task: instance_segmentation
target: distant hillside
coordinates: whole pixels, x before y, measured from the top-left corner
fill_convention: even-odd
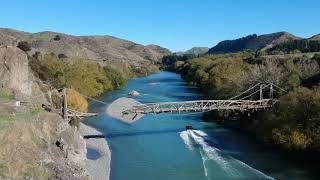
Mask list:
[[[184,54],[189,54],[198,55],[207,53],[209,49],[208,47],[194,47],[184,52]]]
[[[291,53],[295,54],[298,53],[320,52],[320,35],[316,35],[306,39],[301,39],[293,40],[281,43],[267,50],[268,53],[271,54]]]
[[[308,39],[311,40],[320,41],[320,34],[316,35],[315,35]]]
[[[241,51],[246,50],[251,50],[255,51],[261,49],[268,49],[272,47],[281,43],[298,39],[302,39],[286,32],[279,32],[277,33],[267,34],[259,36],[255,34],[251,35],[241,38],[233,40],[229,40],[223,41],[219,43],[208,51],[210,53],[232,53]]]
[[[32,45],[32,49],[31,53],[38,51],[45,53],[63,54],[69,57],[78,57],[96,60],[111,60],[131,63],[131,64],[154,61],[159,61],[165,55],[171,54],[169,50],[155,45],[144,46],[133,42],[109,36],[76,36],[53,32],[48,32],[30,33],[9,29],[0,28],[0,45],[9,45],[16,46],[19,41],[29,41]]]
[[[181,55],[189,54],[194,55],[199,55],[207,53],[209,49],[208,47],[194,47],[186,51],[182,52],[177,52],[174,54]]]

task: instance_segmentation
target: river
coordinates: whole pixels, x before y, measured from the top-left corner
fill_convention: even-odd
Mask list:
[[[111,170],[111,180],[198,180],[231,179],[317,179],[313,173],[306,167],[305,162],[298,162],[290,160],[282,153],[267,148],[256,142],[254,138],[240,132],[224,128],[214,123],[208,123],[201,121],[201,113],[177,114],[167,114],[147,115],[138,121],[129,125],[121,122],[110,117],[105,113],[107,106],[94,103],[90,105],[90,111],[97,112],[101,112],[100,116],[87,119],[85,123],[95,128],[104,133],[112,151]],[[188,87],[178,74],[163,71],[146,77],[131,79],[123,89],[104,94],[98,99],[110,103],[120,97],[126,96],[130,91],[135,90],[142,94],[135,99],[143,103],[156,102],[177,101],[194,100],[204,98],[198,93],[196,88]],[[195,130],[185,130],[185,125],[192,125]]]

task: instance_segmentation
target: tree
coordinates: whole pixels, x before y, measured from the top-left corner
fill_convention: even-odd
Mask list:
[[[88,110],[88,103],[85,97],[84,97],[79,93],[75,90],[71,88],[69,89],[68,90],[68,94],[67,99],[68,97],[67,103],[68,101],[68,106],[75,110],[83,112],[87,112]]]
[[[57,41],[61,40],[61,37],[58,35],[56,35],[53,40]]]
[[[25,41],[20,41],[17,46],[18,48],[26,52],[31,50],[31,44],[29,42]]]
[[[32,57],[38,59],[38,60],[41,59],[42,55],[40,51],[36,51],[35,54],[32,55]]]
[[[58,57],[60,59],[65,58],[69,58],[64,54],[59,54]]]
[[[267,137],[270,132],[271,140],[278,144],[290,149],[298,149],[313,148],[310,146],[319,146],[319,142],[320,144],[318,133],[320,129],[319,123],[320,111],[319,113],[320,105],[320,89],[318,88],[310,89],[302,87],[298,87],[291,91],[287,94],[281,97],[279,103],[276,104],[271,111],[267,112],[260,124],[260,129],[266,133],[264,133]]]

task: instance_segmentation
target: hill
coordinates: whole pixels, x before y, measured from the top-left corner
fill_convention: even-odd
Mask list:
[[[208,47],[194,47],[184,52],[184,54],[189,54],[198,55],[207,53],[209,49]]]
[[[302,39],[286,32],[276,32],[278,33],[267,34],[261,35],[259,36],[255,34],[240,38],[239,39],[222,41],[208,51],[210,53],[232,53],[241,51],[246,50],[251,50],[255,51],[261,49],[268,49],[276,45],[293,40]]]
[[[207,53],[209,49],[208,47],[194,47],[190,49],[183,52],[181,51],[182,52],[177,52],[174,54],[179,55],[184,55],[186,54],[197,55],[195,56]]]
[[[309,39],[309,40],[320,41],[320,34],[316,34],[318,35],[315,35],[310,38]]]
[[[280,54],[287,53],[285,54],[292,53],[290,54],[305,53],[316,52],[320,52],[320,36],[319,34],[311,37],[310,38],[300,39],[293,40],[281,43],[273,47],[268,49],[267,52],[270,54]]]
[[[7,45],[16,46],[19,41],[26,41],[30,42],[32,46],[32,51],[29,53],[34,53],[35,51],[39,51],[43,53],[48,53],[63,54],[69,57],[77,57],[95,60],[103,60],[118,61],[133,64],[147,62],[155,62],[160,60],[162,56],[170,54],[170,50],[154,45],[145,46],[129,41],[110,36],[76,36],[53,32],[45,31],[47,32],[31,33],[8,29],[0,28],[0,45]]]

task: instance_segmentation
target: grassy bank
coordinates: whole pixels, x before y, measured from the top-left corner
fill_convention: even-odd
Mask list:
[[[311,58],[303,55],[294,57],[288,56],[276,57],[260,56],[256,53],[247,51],[233,54],[207,55],[182,61],[178,59],[166,59],[166,66],[181,74],[181,75],[188,83],[199,87],[204,94],[213,99],[226,99],[236,95],[253,85],[259,82],[272,82],[286,90],[288,92],[276,95],[281,101],[269,111],[252,113],[244,113],[233,111],[226,111],[212,112],[205,114],[205,120],[231,125],[229,119],[237,119],[236,127],[254,133],[259,139],[282,148],[294,151],[320,151],[320,137],[320,96],[319,79],[314,79],[320,74],[320,57],[317,55]],[[313,79],[313,81],[305,81],[309,79]],[[306,84],[303,82],[310,82]],[[309,88],[303,87],[308,86]]]
[[[50,122],[54,116],[40,109],[36,108],[37,109],[32,109],[21,112],[4,112],[0,114],[0,127],[1,147],[0,151],[1,155],[0,166],[0,179],[8,177],[25,178],[29,178],[36,177],[42,179],[48,179],[48,169],[43,165],[39,164],[40,160],[43,159],[50,142],[48,130],[49,128],[48,124],[52,125],[55,121]],[[38,154],[38,156],[33,156],[30,154]],[[42,129],[38,129],[38,125],[42,127]],[[4,105],[0,105],[1,109]]]

